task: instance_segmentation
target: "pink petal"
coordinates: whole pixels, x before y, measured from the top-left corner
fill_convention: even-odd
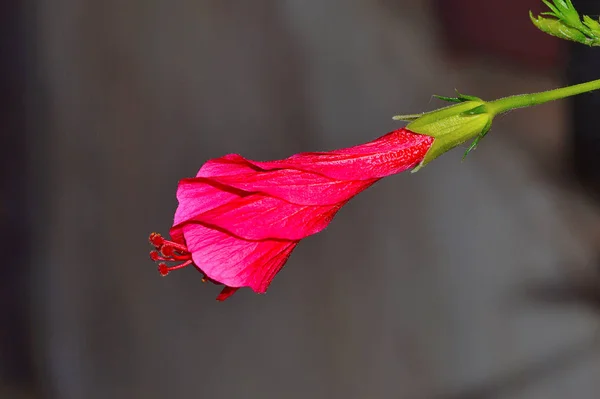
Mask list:
[[[239,288],[240,287],[233,287],[225,286],[217,297],[216,299],[219,301],[223,301],[233,295]]]
[[[202,213],[224,204],[232,200],[240,197],[243,192],[230,187],[225,187],[215,184],[199,183],[192,179],[184,179],[179,182],[177,193],[177,197],[179,204],[175,213],[173,226],[170,230],[170,235],[173,241],[185,244],[183,235],[182,224]]]
[[[298,154],[283,160],[261,162],[247,160],[237,154],[231,154],[217,160],[208,161],[200,170],[197,176],[212,177],[225,173],[232,173],[227,169],[226,163],[243,165],[250,170],[257,168],[264,170],[293,169],[316,173],[335,179],[344,180],[363,180],[376,179],[404,171],[418,164],[423,158],[433,142],[433,138],[428,136],[416,134],[405,129],[401,129],[389,133],[371,142],[348,148],[326,152],[310,152]]]
[[[226,176],[242,174],[251,174],[267,170],[253,165],[252,163],[241,156],[237,154],[229,154],[218,158],[209,160],[204,164],[203,164],[198,172],[196,177],[208,177],[210,178],[220,176]]]
[[[232,200],[240,197],[243,193],[238,190],[214,184],[208,184],[205,182],[197,182],[196,179],[184,179],[179,182],[177,193],[177,197],[179,204],[174,217],[174,225],[182,223],[204,212],[224,204]]]
[[[175,215],[175,223],[171,231],[171,237],[181,243],[182,237],[181,225],[190,221],[198,222],[227,230],[238,237],[253,240],[272,238],[297,240],[316,233],[324,229],[330,222],[335,214],[348,199],[357,192],[346,192],[344,196],[337,195],[342,201],[332,205],[316,206],[298,205],[273,197],[266,196],[262,194],[246,194],[242,196],[219,187],[197,179],[183,179],[178,190],[179,205]],[[328,203],[327,193],[314,192],[314,201]],[[362,190],[368,185],[364,183],[357,186]]]
[[[297,241],[270,240],[260,241],[248,241],[234,237],[224,232],[209,228],[199,224],[189,223],[182,227],[185,240],[194,260],[195,265],[211,279],[230,287],[250,287],[256,292],[261,293],[265,292],[272,279],[283,266],[296,245]]]
[[[282,161],[288,163],[288,167],[295,167],[307,171],[319,173],[335,179],[348,180],[364,180],[384,177],[404,171],[415,166],[422,160],[433,141],[432,137],[415,134],[407,131],[395,131],[369,143],[350,148],[328,152],[315,152],[298,154]],[[263,164],[254,163],[258,166],[263,166]]]
[[[213,177],[212,180],[231,187],[249,192],[261,193],[279,198],[292,203],[303,205],[330,205],[345,201],[372,185],[377,179],[350,181],[334,180],[318,174],[292,169],[282,169],[273,171],[257,172],[253,174],[218,177]]]
[[[270,197],[260,194],[256,194],[236,199],[195,217],[193,221],[225,230],[240,238],[251,240],[273,239],[298,240],[319,232],[326,228],[337,212],[346,202],[342,202],[334,205],[320,206],[310,206],[293,204],[274,197]]]

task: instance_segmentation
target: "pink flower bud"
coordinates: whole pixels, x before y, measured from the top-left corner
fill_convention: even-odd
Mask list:
[[[203,165],[195,178],[184,179],[179,184],[177,192],[179,203],[170,232],[172,241],[166,240],[156,233],[151,234],[150,241],[155,248],[151,255],[152,260],[160,261],[159,270],[161,274],[190,265],[194,266],[204,275],[203,279],[226,286],[216,299],[224,300],[241,287],[249,287],[258,293],[264,293],[275,276],[281,269],[300,240],[325,229],[335,215],[350,199],[382,178],[413,168],[421,163],[434,141],[433,137],[414,133],[406,129],[399,129],[368,143],[345,149],[323,152],[301,153],[282,160],[263,162],[252,161],[235,154],[211,160]],[[174,266],[168,266],[163,262],[180,262]]]

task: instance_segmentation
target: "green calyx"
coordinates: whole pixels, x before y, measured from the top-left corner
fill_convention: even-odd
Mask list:
[[[492,101],[485,101],[477,97],[465,95],[458,93],[456,97],[434,96],[440,99],[455,104],[433,111],[420,114],[398,115],[392,119],[409,122],[406,128],[412,132],[429,136],[434,138],[432,145],[421,162],[412,172],[415,172],[445,152],[472,139],[473,141],[464,154],[463,158],[479,144],[480,140],[489,132],[494,116],[516,109],[529,107],[600,89],[600,79],[574,85],[541,92],[509,96]]]
[[[530,19],[537,28],[546,33],[559,38],[577,42],[590,46],[600,46],[600,23],[585,14],[582,19],[570,0],[542,0],[551,11],[541,13],[536,19],[530,11]]]
[[[434,142],[419,165],[412,170],[415,172],[439,156],[453,148],[460,145],[469,140],[473,139],[472,143],[464,154],[463,158],[476,147],[478,143],[490,129],[494,114],[490,110],[486,102],[476,97],[464,95],[457,93],[457,97],[434,96],[445,101],[457,103],[428,113],[396,116],[392,119],[411,122],[405,127],[410,131],[435,138]]]

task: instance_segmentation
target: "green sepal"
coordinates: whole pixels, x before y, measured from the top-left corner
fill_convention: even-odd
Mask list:
[[[460,115],[466,116],[477,115],[481,114],[489,112],[488,111],[487,105],[483,104],[464,112]]]
[[[483,137],[491,125],[493,114],[486,111],[485,103],[481,99],[476,101],[466,101],[424,114],[419,118],[407,125],[406,128],[415,133],[426,135],[434,138],[434,142],[419,165],[414,168],[412,172],[416,172],[434,159],[451,149],[469,140],[478,137]],[[476,113],[469,114],[472,110]],[[484,112],[481,111],[483,106]]]
[[[423,113],[419,114],[415,114],[401,115],[397,115],[392,117],[393,120],[406,121],[411,122],[419,118],[425,114]]]
[[[480,140],[484,138],[491,128],[492,124],[492,119],[490,119],[488,123],[484,128],[480,134],[475,138],[469,147],[465,152],[462,158],[463,162],[464,161],[469,153],[476,148]]]
[[[463,94],[459,92],[455,88],[455,90],[457,94],[457,98],[464,102],[465,101],[476,101],[483,102],[483,100],[481,98],[474,96]]]
[[[438,95],[434,95],[432,96],[436,98],[447,102],[455,103],[459,103],[469,101],[483,101],[479,97],[462,94],[455,89],[457,96],[458,97],[450,97]]]
[[[463,102],[461,99],[454,97],[450,97],[438,95],[433,95],[432,97],[439,99],[443,101],[454,103],[458,103]]]

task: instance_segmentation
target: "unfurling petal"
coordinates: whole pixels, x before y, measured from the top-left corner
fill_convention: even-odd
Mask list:
[[[262,170],[293,169],[321,174],[334,179],[345,180],[366,180],[380,178],[404,171],[415,166],[423,159],[433,141],[432,137],[416,134],[405,129],[401,129],[389,133],[371,142],[348,148],[326,152],[310,152],[297,154],[282,160],[261,162],[244,160],[250,164]],[[199,170],[198,177],[210,177],[219,175],[223,165],[216,163],[212,160],[207,163]],[[240,162],[245,159],[235,154],[231,154],[225,157],[230,162]]]
[[[183,233],[185,237],[188,249],[192,253],[192,257],[196,266],[211,279],[231,287],[239,287],[246,286],[251,287],[255,292],[263,293],[275,275],[282,267],[297,244],[297,241],[272,240],[256,241],[249,241],[237,238],[218,230],[209,228],[199,224],[191,223],[183,226]]]
[[[326,228],[337,212],[346,202],[342,202],[334,205],[320,206],[296,205],[277,198],[260,195],[252,195],[239,198],[202,214],[193,219],[193,221],[224,230],[238,237],[249,240],[279,239],[292,240],[299,240],[319,232]]]

